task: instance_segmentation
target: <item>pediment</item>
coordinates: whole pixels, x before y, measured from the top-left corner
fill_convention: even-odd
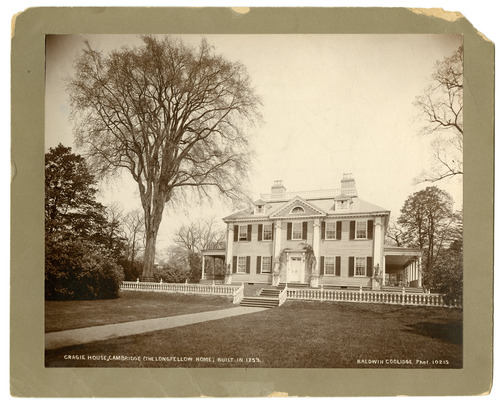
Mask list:
[[[326,213],[321,209],[313,204],[310,203],[300,197],[296,197],[286,202],[273,213],[270,217],[273,218],[293,218],[313,216],[313,217],[326,215]]]

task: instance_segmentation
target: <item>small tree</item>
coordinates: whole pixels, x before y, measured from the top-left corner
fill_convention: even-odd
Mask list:
[[[435,277],[434,265],[444,250],[449,247],[453,240],[454,232],[457,221],[457,216],[452,209],[453,200],[449,194],[434,186],[432,186],[413,194],[407,198],[401,210],[397,223],[401,230],[400,239],[403,246],[418,248],[424,250],[423,265],[424,284],[431,288],[435,288]]]

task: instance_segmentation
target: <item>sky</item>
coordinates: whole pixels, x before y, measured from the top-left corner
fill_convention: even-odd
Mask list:
[[[253,193],[252,198],[258,199],[260,193],[268,193],[274,180],[282,180],[288,191],[295,191],[339,188],[343,173],[351,173],[355,179],[359,197],[391,211],[391,218],[396,219],[406,197],[430,184],[415,185],[413,179],[431,164],[431,138],[418,135],[423,125],[413,102],[428,84],[436,62],[452,54],[463,42],[460,35],[333,35],[211,35],[203,36],[223,55],[246,66],[256,92],[261,96],[263,121],[260,126],[247,129],[256,153],[248,187]],[[73,130],[68,118],[69,108],[65,84],[72,74],[73,62],[86,38],[93,47],[106,52],[124,46],[140,45],[141,41],[134,35],[88,35],[84,36],[50,36],[47,42],[46,113],[46,150],[60,143],[74,147]],[[231,207],[216,203],[193,206],[169,207],[165,212],[158,238],[158,251],[171,243],[173,231],[183,224],[201,218],[213,217],[221,218],[233,212]],[[120,179],[102,182],[100,200],[106,205],[116,202],[126,211],[141,207],[136,186],[128,173]],[[456,210],[462,207],[462,186],[460,178],[436,184],[453,195]],[[180,35],[182,40],[193,45],[199,44],[202,35]]]

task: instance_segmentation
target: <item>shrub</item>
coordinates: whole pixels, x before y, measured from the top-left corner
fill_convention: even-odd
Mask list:
[[[186,269],[180,266],[172,266],[167,264],[164,268],[155,272],[154,276],[156,281],[159,282],[161,278],[162,282],[172,283],[184,283],[188,277],[188,273]]]
[[[74,240],[50,240],[46,242],[45,263],[45,300],[108,299],[117,297],[123,277],[123,270],[114,260],[109,253],[94,243],[80,239]]]

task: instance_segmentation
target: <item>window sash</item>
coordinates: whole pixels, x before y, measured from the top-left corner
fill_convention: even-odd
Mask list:
[[[245,241],[247,240],[248,226],[246,225],[240,225],[239,228],[239,236],[238,240],[241,241]]]
[[[302,238],[302,226],[303,228],[302,222],[296,222],[292,223],[292,240],[301,240]]]
[[[270,273],[271,271],[271,257],[269,256],[263,256],[261,259],[261,273]]]
[[[356,227],[355,238],[358,239],[366,239],[367,237],[367,221],[365,220],[363,221],[356,221]]]
[[[331,240],[332,239],[336,239],[336,222],[326,222],[325,225],[325,239]]]
[[[242,256],[237,258],[237,273],[246,273],[246,256]]]
[[[331,257],[327,256],[325,257],[324,268],[324,275],[335,275],[335,257],[333,256]]]
[[[268,241],[272,240],[272,224],[265,224],[263,225],[262,240],[264,241]]]
[[[355,260],[355,276],[366,276],[366,258],[364,257],[356,257]]]

